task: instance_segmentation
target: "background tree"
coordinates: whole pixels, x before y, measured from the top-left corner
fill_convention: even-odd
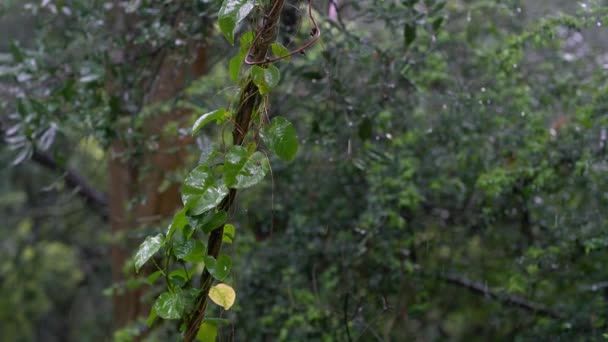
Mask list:
[[[292,164],[282,163],[269,153],[273,174],[258,186],[239,194],[229,218],[237,233],[234,243],[223,250],[233,258],[230,281],[239,296],[234,308],[227,312],[211,306],[209,316],[226,318],[218,340],[340,340],[601,339],[606,332],[606,275],[603,266],[606,256],[606,129],[606,3],[601,1],[436,1],[368,1],[314,2],[323,37],[320,44],[278,65],[282,81],[272,91],[268,117],[285,116],[297,127],[300,149]],[[6,340],[107,340],[112,318],[125,322],[112,312],[108,295],[136,288],[147,293],[132,305],[149,308],[166,286],[161,280],[145,286],[145,275],[132,276],[110,278],[118,265],[147,236],[166,232],[167,223],[159,217],[173,212],[177,188],[198,160],[198,148],[232,139],[221,126],[204,127],[195,141],[185,139],[194,120],[202,114],[227,106],[234,94],[228,61],[241,51],[224,42],[219,30],[207,30],[216,20],[221,1],[174,2],[140,1],[107,3],[76,1],[3,2],[3,28],[30,21],[38,26],[34,32],[1,43],[0,63],[3,131],[0,208],[5,218],[0,276],[0,332]],[[304,2],[285,4],[300,19],[279,28],[279,41],[292,50],[310,37]],[[173,339],[180,327],[158,323],[148,329],[141,319],[114,336],[126,340],[141,334],[151,341]],[[209,74],[197,80],[188,70],[201,43],[207,43]],[[114,211],[124,216],[124,208],[133,214],[127,235],[112,234],[106,219]],[[112,265],[109,252],[118,240],[130,248]],[[237,29],[236,41],[259,23],[253,15]],[[112,34],[110,22],[124,14],[122,34]],[[120,202],[104,195],[103,188],[124,191]],[[105,170],[106,160],[123,172],[123,179]],[[119,186],[106,186],[112,178]]]

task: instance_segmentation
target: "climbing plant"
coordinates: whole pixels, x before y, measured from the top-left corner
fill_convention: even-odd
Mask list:
[[[228,311],[236,300],[235,290],[227,283],[232,265],[230,256],[221,253],[222,243],[232,243],[236,233],[235,226],[229,223],[230,210],[238,190],[245,189],[257,184],[269,173],[270,167],[266,152],[271,152],[286,162],[294,159],[298,150],[296,131],[293,125],[284,117],[278,116],[269,121],[268,110],[270,103],[269,94],[280,82],[280,70],[273,64],[305,50],[319,38],[320,32],[314,18],[310,1],[308,12],[313,26],[310,40],[298,49],[291,51],[275,40],[281,13],[286,1],[225,0],[218,14],[219,27],[228,41],[234,45],[236,28],[250,15],[256,16],[254,31],[240,34],[238,54],[229,61],[230,76],[240,90],[230,106],[202,114],[192,126],[192,134],[196,135],[203,126],[212,123],[230,126],[232,134],[232,143],[206,146],[198,166],[192,170],[183,182],[182,191],[183,209],[176,213],[166,233],[147,237],[138,250],[134,258],[135,266],[138,270],[161,250],[166,261],[161,265],[154,263],[158,269],[148,278],[150,283],[161,277],[166,281],[166,291],[159,295],[151,310],[148,323],[152,324],[156,318],[181,320],[185,341],[201,340],[206,341],[214,340],[221,319],[205,317],[209,300]],[[195,280],[199,272],[199,281]]]

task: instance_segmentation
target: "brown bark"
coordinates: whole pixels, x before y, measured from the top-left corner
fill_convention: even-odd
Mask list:
[[[108,162],[109,184],[109,218],[113,239],[111,253],[112,282],[120,286],[128,279],[134,275],[134,270],[124,270],[125,261],[130,258],[140,241],[128,241],[129,231],[143,224],[152,224],[170,216],[181,203],[179,192],[179,184],[172,184],[161,191],[159,190],[167,174],[183,167],[186,160],[186,145],[192,142],[190,138],[163,135],[163,130],[168,123],[176,120],[183,127],[183,121],[189,117],[190,111],[177,109],[167,113],[153,115],[145,119],[140,131],[150,144],[140,140],[135,147],[125,137],[129,134],[117,134],[110,148]],[[181,93],[191,78],[201,76],[207,70],[207,60],[206,47],[200,45],[190,49],[190,56],[185,56],[181,53],[164,48],[154,56],[145,68],[153,71],[152,78],[140,86],[146,91],[142,102],[144,106],[161,103],[171,100]],[[121,290],[115,293],[113,299],[114,328],[121,328],[147,312],[148,307],[140,301],[145,290],[141,287],[135,290],[129,290],[121,286]],[[129,24],[137,19],[128,17],[122,12],[112,13],[114,34],[123,34],[129,31]],[[120,81],[112,78],[109,68],[107,86],[109,94],[120,98],[122,91],[128,91]],[[110,51],[110,57],[115,64],[120,64],[133,59],[127,55],[133,51]],[[135,158],[131,152],[137,148],[140,152]],[[136,129],[132,127],[122,127],[122,129]],[[126,67],[136,69],[137,65]]]

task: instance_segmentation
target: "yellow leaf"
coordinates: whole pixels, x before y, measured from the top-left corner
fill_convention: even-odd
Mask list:
[[[222,283],[212,287],[209,291],[209,297],[213,302],[222,307],[226,310],[230,309],[234,303],[236,298],[236,294],[233,288],[226,284]]]

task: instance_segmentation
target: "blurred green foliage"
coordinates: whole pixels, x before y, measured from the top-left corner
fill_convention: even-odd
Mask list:
[[[237,301],[232,311],[213,313],[230,321],[220,327],[219,340],[278,341],[525,340],[603,340],[607,333],[608,193],[606,147],[608,140],[608,48],[607,42],[608,4],[604,1],[555,1],[551,9],[536,1],[453,0],[343,1],[337,20],[322,19],[322,42],[287,63],[277,64],[282,78],[270,95],[270,116],[286,116],[298,130],[299,146],[295,159],[288,164],[271,155],[271,171],[263,184],[241,193],[229,220],[236,228],[234,243],[223,248],[232,258],[231,282],[237,290]],[[145,328],[143,321],[114,335],[110,331],[109,299],[101,291],[110,286],[107,225],[62,183],[60,176],[27,161],[35,149],[46,149],[101,188],[107,175],[100,169],[105,147],[115,134],[128,134],[136,154],[155,140],[137,131],[143,121],[165,109],[187,104],[204,112],[226,107],[233,91],[229,61],[240,52],[226,43],[218,31],[207,37],[214,68],[162,108],[143,108],[139,86],[131,86],[123,104],[130,117],[114,117],[116,103],[104,90],[105,66],[111,46],[127,43],[108,34],[101,23],[107,14],[102,1],[70,1],[26,5],[26,17],[35,16],[38,27],[26,41],[3,45],[0,57],[0,95],[4,100],[0,115],[5,143],[0,146],[0,214],[3,218],[0,278],[0,338],[11,341],[128,340]],[[202,40],[203,20],[213,20],[220,1],[169,2],[145,0],[127,3],[143,18],[132,39],[152,51],[170,46],[179,50],[183,39]],[[146,57],[113,71],[128,84],[150,72]],[[155,324],[146,337],[154,341],[174,340],[178,326]],[[194,149],[226,138],[225,131],[205,126]],[[183,5],[188,16],[176,31],[167,24]],[[148,288],[147,303],[153,303],[163,286],[160,280]],[[295,43],[306,40],[308,24],[302,19]],[[327,1],[314,4],[319,16],[327,16]],[[5,19],[22,12],[11,8]]]

